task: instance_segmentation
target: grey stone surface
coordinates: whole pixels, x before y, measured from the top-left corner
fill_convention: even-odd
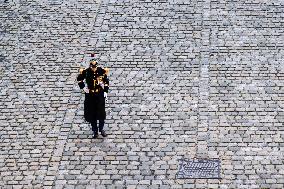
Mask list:
[[[283,154],[284,150],[283,124],[284,118],[283,80],[284,72],[284,36],[283,21],[284,3],[280,0],[241,0],[237,1],[205,0],[140,1],[115,0],[97,1],[79,0],[75,1],[59,0],[26,1],[14,0],[5,2],[1,0],[0,5],[0,53],[0,188],[201,188],[284,188]],[[91,139],[91,127],[83,118],[83,105],[84,97],[78,88],[76,78],[80,66],[86,66],[91,52],[96,52],[100,64],[110,68],[110,91],[107,106],[106,132],[110,135],[106,138]],[[221,180],[175,179],[178,169],[178,159],[183,158],[219,158],[221,162]]]

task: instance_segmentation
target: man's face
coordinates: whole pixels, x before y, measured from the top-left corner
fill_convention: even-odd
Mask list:
[[[90,67],[94,70],[96,70],[97,66],[95,61],[94,61],[90,63]]]

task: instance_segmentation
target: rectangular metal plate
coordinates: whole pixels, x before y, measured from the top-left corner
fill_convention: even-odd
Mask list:
[[[180,179],[184,178],[185,180],[186,178],[193,179],[220,179],[220,160],[216,160],[200,159],[195,159],[191,160],[187,159],[181,159],[179,165],[179,170],[177,174],[177,178]]]

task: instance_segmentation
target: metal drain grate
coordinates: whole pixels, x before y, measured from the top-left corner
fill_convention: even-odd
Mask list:
[[[177,174],[176,178],[180,179],[184,178],[184,179],[188,178],[195,179],[220,179],[220,160],[216,160],[200,159],[195,159],[191,160],[187,159],[181,159],[180,162],[179,166],[179,170]]]

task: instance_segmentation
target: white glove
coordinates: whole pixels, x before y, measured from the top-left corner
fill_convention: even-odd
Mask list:
[[[103,82],[99,82],[99,84],[102,88],[103,90],[104,88],[104,83]]]
[[[107,92],[104,92],[104,98],[107,98]]]
[[[84,93],[89,93],[89,89],[86,87],[85,87],[82,89],[86,92]]]

